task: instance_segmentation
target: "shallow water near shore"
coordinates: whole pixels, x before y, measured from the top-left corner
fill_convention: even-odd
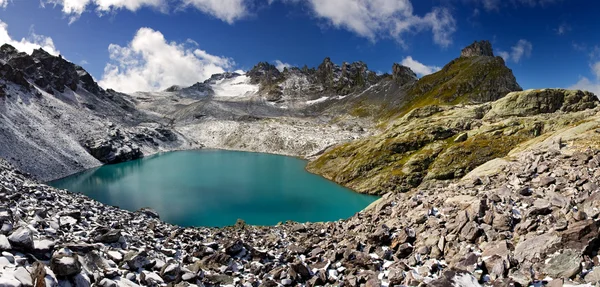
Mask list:
[[[163,221],[183,226],[205,226],[220,227],[234,224],[238,218],[255,225],[272,225],[289,220],[304,222],[332,221],[347,218],[366,207],[379,197],[359,194],[321,177],[305,171],[306,161],[297,158],[259,153],[217,150],[192,150],[165,153],[115,165],[107,165],[51,182],[51,186],[84,194],[103,203],[134,211],[143,207],[149,207],[157,211]]]

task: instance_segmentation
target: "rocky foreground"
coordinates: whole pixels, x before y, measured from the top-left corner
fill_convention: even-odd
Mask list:
[[[403,194],[388,194],[370,208],[345,221],[311,224],[289,223],[272,227],[247,226],[241,222],[232,227],[222,229],[177,227],[160,221],[157,214],[150,210],[130,212],[101,204],[82,195],[55,189],[31,180],[5,162],[0,163],[0,251],[0,286],[195,286],[293,286],[297,285],[390,286],[396,285],[473,286],[480,284],[499,286],[546,284],[557,286],[564,284],[600,283],[599,243],[600,187],[600,125],[596,116],[585,122],[529,144],[527,148],[486,164],[454,183],[430,184]]]

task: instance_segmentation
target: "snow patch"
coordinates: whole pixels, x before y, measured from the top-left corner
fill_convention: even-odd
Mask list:
[[[240,76],[228,79],[224,79],[216,81],[216,83],[211,85],[211,86],[215,93],[215,97],[248,97],[253,95],[257,93],[259,89],[259,86],[250,83],[250,78],[245,75],[240,75]]]
[[[306,101],[306,103],[307,105],[311,105],[322,102],[323,102],[330,98],[326,96],[313,100]]]

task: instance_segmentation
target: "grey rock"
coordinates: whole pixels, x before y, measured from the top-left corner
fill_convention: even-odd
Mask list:
[[[12,232],[8,239],[12,246],[23,248],[26,250],[32,250],[34,246],[33,235],[32,231],[28,228],[24,227],[21,227],[16,230]]]
[[[147,253],[145,252],[139,252],[131,251],[125,255],[124,260],[126,264],[130,270],[135,271],[149,264],[150,263],[148,259],[147,258]]]
[[[543,271],[549,276],[553,278],[570,278],[576,275],[580,271],[582,258],[581,253],[577,251],[573,250],[564,250],[559,254],[551,257],[547,264],[544,265]]]
[[[72,276],[81,272],[81,265],[77,257],[78,256],[67,249],[63,249],[54,253],[50,262],[50,267],[53,272],[58,276],[64,277],[68,277]]]
[[[32,275],[23,267],[17,267],[17,268],[13,274],[14,277],[21,282],[22,286],[28,287],[33,286]]]
[[[114,243],[118,242],[121,236],[121,231],[117,229],[112,229],[114,230],[109,230],[109,231],[96,237],[96,242],[109,243]]]
[[[600,268],[598,267],[596,267],[590,272],[585,275],[584,279],[586,283],[595,284],[600,282]]]
[[[543,259],[548,252],[553,252],[552,250],[555,246],[561,242],[561,238],[554,233],[547,233],[522,241],[517,244],[514,253],[514,257],[518,262],[522,262],[526,260],[531,261],[535,259]]]
[[[0,251],[6,250],[10,250],[11,248],[11,247],[10,243],[8,239],[5,235],[1,234],[0,235]]]
[[[458,135],[454,140],[455,143],[463,142],[467,140],[468,138],[468,134],[466,133],[462,133]]]
[[[14,276],[7,274],[6,275],[0,276],[0,286],[5,287],[19,287],[21,286],[21,282],[14,277]]]

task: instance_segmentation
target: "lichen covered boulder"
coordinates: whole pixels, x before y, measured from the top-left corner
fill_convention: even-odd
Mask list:
[[[494,118],[502,118],[514,116],[518,117],[529,116],[545,113],[551,113],[559,111],[566,112],[575,112],[596,107],[599,102],[597,97],[592,93],[586,91],[576,90],[554,89],[540,89],[536,90],[528,90],[520,92],[512,92],[502,99],[494,103],[491,110],[485,117],[489,119]]]

